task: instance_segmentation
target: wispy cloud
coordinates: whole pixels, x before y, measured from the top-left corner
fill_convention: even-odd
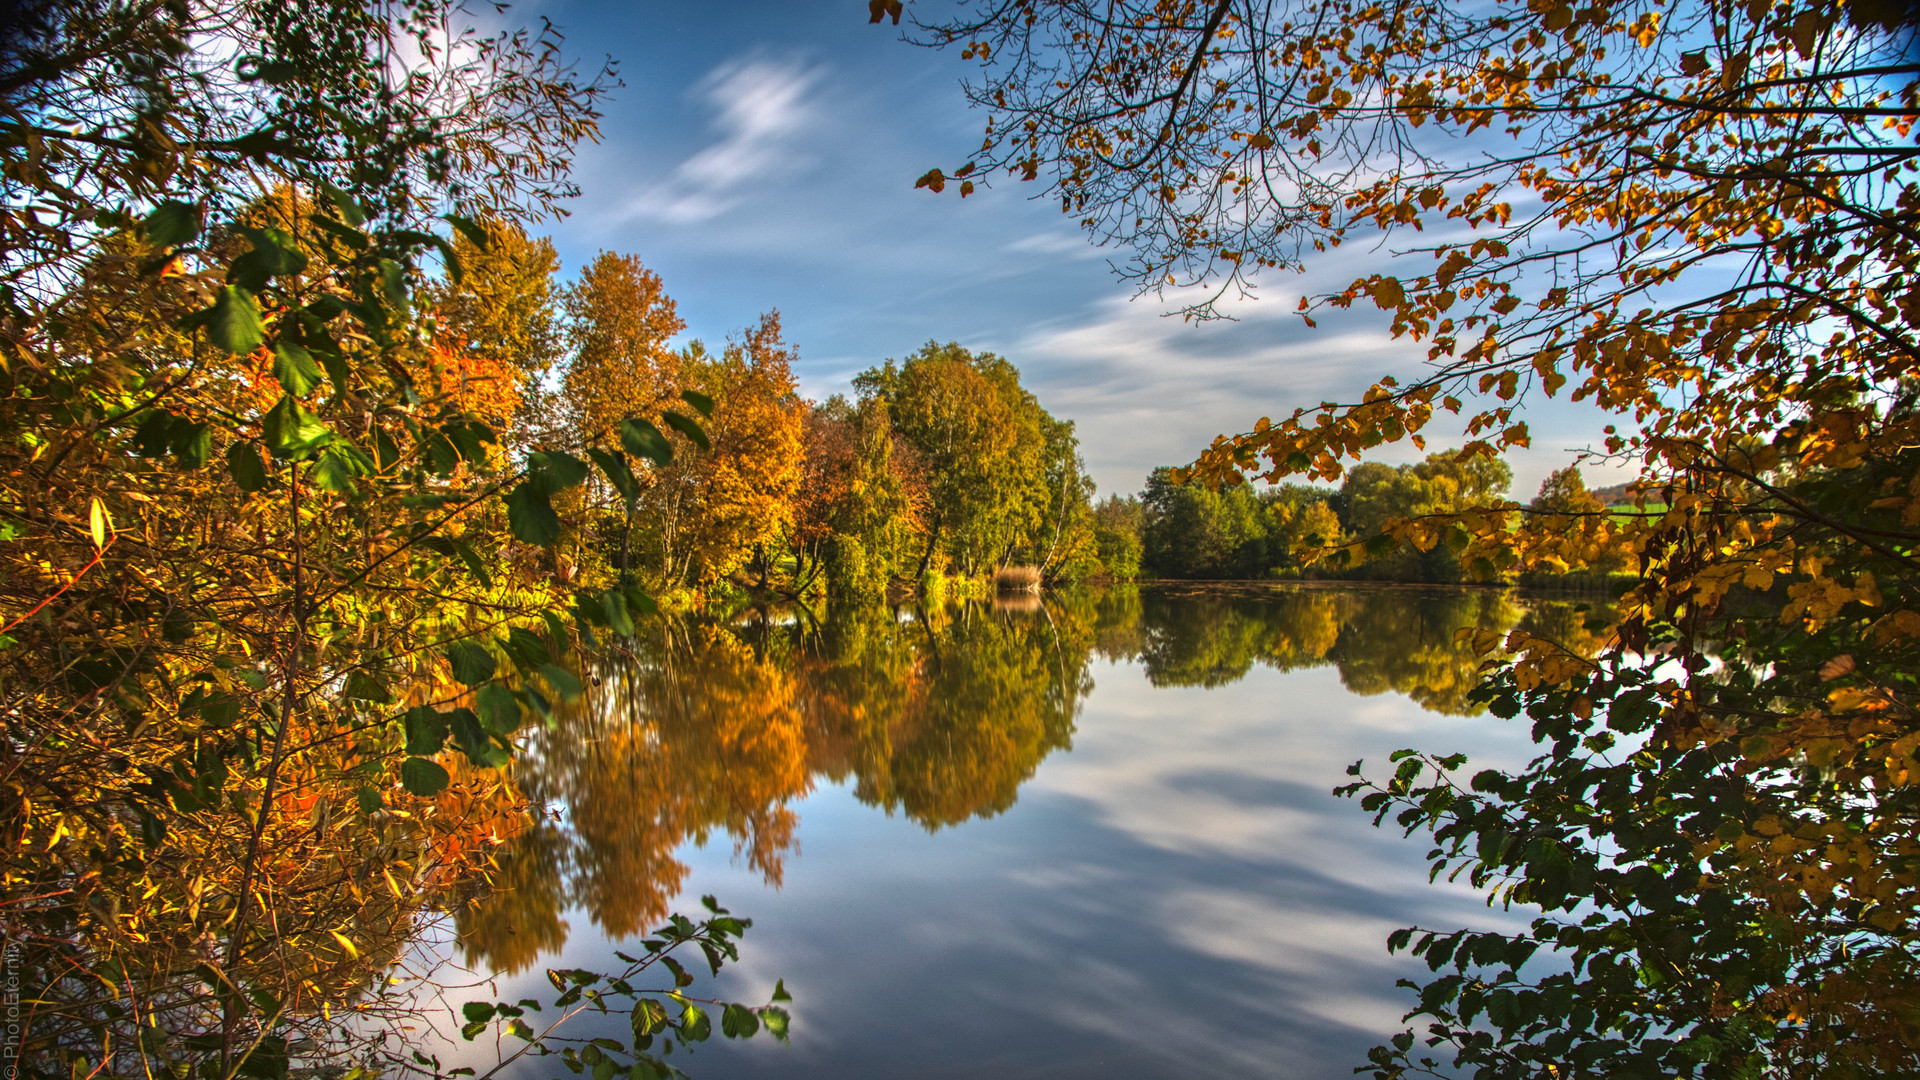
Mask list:
[[[1240,321],[1196,324],[1163,314],[1185,298],[1170,296],[1163,302],[1114,298],[1093,304],[1051,325],[1035,326],[998,345],[1021,366],[1026,381],[1049,410],[1076,421],[1084,455],[1103,491],[1135,491],[1154,466],[1189,462],[1219,434],[1249,430],[1261,415],[1284,415],[1297,406],[1357,398],[1380,375],[1418,365],[1418,349],[1357,318],[1324,319],[1322,330],[1309,330],[1281,303],[1236,301],[1225,306]]]
[[[753,54],[723,63],[696,82],[688,91],[713,111],[709,126],[715,140],[677,165],[669,176],[628,203],[627,216],[653,219],[676,224],[696,224],[710,220],[737,205],[751,188],[778,175],[791,175],[798,156],[796,145],[817,118],[813,97],[824,70],[796,59]]]
[[[1050,232],[1029,235],[1006,245],[1005,251],[1023,255],[1055,256],[1073,259],[1089,259],[1112,258],[1114,253],[1102,249],[1082,233]]]

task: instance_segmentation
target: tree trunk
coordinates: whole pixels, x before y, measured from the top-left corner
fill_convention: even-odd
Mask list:
[[[916,581],[924,580],[942,527],[942,516],[936,512],[932,529],[916,575]]]

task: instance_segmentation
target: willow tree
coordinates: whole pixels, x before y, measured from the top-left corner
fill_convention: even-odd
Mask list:
[[[1096,236],[1133,252],[1126,273],[1142,288],[1200,287],[1200,316],[1222,296],[1360,239],[1397,251],[1374,272],[1302,302],[1302,315],[1370,304],[1396,334],[1424,344],[1431,365],[1406,380],[1384,375],[1360,400],[1283,411],[1210,448],[1197,472],[1336,479],[1368,447],[1421,434],[1448,413],[1475,457],[1530,442],[1525,404],[1562,396],[1609,413],[1592,450],[1639,469],[1640,513],[1533,514],[1512,501],[1387,524],[1373,546],[1448,544],[1470,571],[1582,563],[1626,549],[1639,569],[1608,654],[1592,661],[1522,631],[1504,639],[1520,656],[1497,669],[1490,701],[1503,716],[1526,711],[1555,754],[1527,771],[1453,780],[1459,760],[1410,757],[1367,800],[1442,838],[1438,856],[1499,896],[1543,909],[1530,935],[1421,935],[1412,943],[1439,973],[1421,992],[1430,1033],[1483,1075],[1904,1073],[1920,1064],[1913,1015],[1920,878],[1912,860],[1920,724],[1909,704],[1920,645],[1915,369],[1920,353],[1919,77],[1906,5],[1824,0],[1410,3],[1219,0],[1003,1],[924,18],[919,38],[981,63],[966,93],[992,116],[973,159],[922,177],[936,191],[1010,174],[1037,183]],[[1380,1076],[1428,1067],[1411,1031],[1376,1053]],[[1521,977],[1521,961],[1543,943],[1568,953],[1573,971]],[[1667,656],[1655,671],[1625,653]]]

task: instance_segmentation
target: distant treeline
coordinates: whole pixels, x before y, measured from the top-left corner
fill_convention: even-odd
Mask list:
[[[589,487],[580,528],[563,547],[581,573],[632,579],[660,593],[750,591],[794,596],[827,591],[848,600],[984,577],[1009,564],[1039,567],[1052,580],[1073,580],[1095,573],[1091,496],[1072,423],[1054,418],[1022,385],[1015,365],[994,354],[932,342],[901,360],[890,359],[855,376],[852,395],[811,402],[799,395],[793,371],[798,351],[784,339],[778,313],[770,313],[713,352],[697,340],[676,348],[668,341],[685,328],[659,277],[631,256],[603,252],[571,285],[547,285],[554,266],[550,247],[524,242],[534,270],[516,291],[539,293],[522,322],[538,323],[552,373],[521,410],[532,425],[553,428],[559,441],[589,445],[615,436],[629,416],[654,420],[674,452],[665,464],[636,461],[631,488]],[[706,436],[674,426],[667,408],[689,391],[713,403]]]
[[[1007,358],[937,341],[858,373],[851,394],[813,402],[799,395],[793,368],[799,357],[773,312],[711,351],[700,341],[669,345],[685,326],[658,276],[631,256],[603,252],[571,283],[560,283],[551,245],[502,228],[488,252],[471,252],[467,291],[441,299],[443,330],[476,353],[511,357],[520,387],[495,409],[516,413],[516,437],[590,446],[617,438],[627,417],[653,419],[672,452],[665,461],[634,460],[630,487],[588,484],[561,546],[562,575],[637,583],[658,593],[818,595],[859,602],[913,591],[978,588],[999,569],[1032,566],[1052,586],[1093,578],[1278,579],[1308,577],[1448,583],[1475,577],[1445,543],[1421,551],[1405,544],[1350,561],[1323,558],[1331,549],[1376,537],[1389,521],[1463,510],[1505,497],[1513,476],[1503,460],[1439,451],[1414,464],[1360,463],[1338,487],[1216,488],[1175,482],[1171,467],[1154,470],[1140,494],[1095,501],[1071,421],[1056,418],[1022,385],[1019,370]],[[1586,490],[1576,467],[1550,477],[1533,507],[1560,513],[1603,513],[1604,501]],[[689,392],[714,406],[704,433],[677,426],[669,408]],[[1576,573],[1603,577],[1625,561],[1605,557]]]
[[[1455,452],[1442,450],[1414,464],[1362,463],[1350,471],[1339,488],[1297,485],[1258,489],[1246,484],[1217,489],[1204,484],[1175,482],[1172,468],[1155,469],[1139,496],[1109,496],[1094,507],[1094,540],[1103,571],[1114,578],[1225,579],[1329,578],[1454,584],[1472,578],[1451,547],[1440,543],[1423,552],[1405,544],[1354,564],[1336,567],[1318,557],[1328,549],[1377,535],[1389,520],[1455,512],[1506,496],[1513,477],[1505,461],[1480,457],[1461,461]],[[1586,489],[1577,466],[1554,472],[1529,506],[1542,513],[1599,513],[1605,504]],[[1602,575],[1618,567],[1619,560],[1603,558],[1595,569]]]

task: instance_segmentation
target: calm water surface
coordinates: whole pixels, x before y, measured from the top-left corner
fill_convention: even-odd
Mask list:
[[[792,1044],[713,1042],[676,1061],[700,1080],[742,1077],[1349,1077],[1368,1047],[1396,1031],[1410,996],[1392,984],[1415,969],[1386,953],[1384,939],[1399,926],[1496,926],[1505,918],[1463,888],[1427,884],[1420,842],[1372,828],[1355,803],[1329,794],[1357,758],[1381,772],[1388,753],[1407,745],[1509,764],[1531,756],[1525,733],[1466,704],[1476,664],[1450,641],[1456,627],[1520,625],[1578,646],[1581,610],[1482,591],[1390,588],[1191,588],[1132,589],[1048,598],[1043,605],[875,611],[839,619],[662,625],[640,650],[603,668],[595,702],[528,755],[522,787],[558,809],[556,819],[512,842],[497,891],[458,916],[459,951],[477,971],[498,973],[500,997],[540,996],[546,966],[617,970],[613,948],[708,893],[755,922],[720,994],[763,1002],[779,976],[796,996]],[[560,1072],[531,1062],[520,1077]]]

